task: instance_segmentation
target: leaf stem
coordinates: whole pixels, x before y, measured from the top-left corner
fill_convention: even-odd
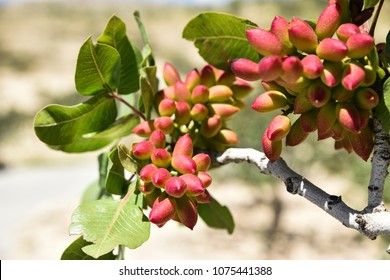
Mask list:
[[[380,12],[381,12],[382,7],[384,3],[384,0],[380,0],[379,4],[378,6],[374,17],[372,23],[369,33],[372,36],[374,36],[375,29],[376,27]]]
[[[135,115],[139,117],[143,120],[145,121],[146,119],[146,117],[137,109],[125,100],[119,95],[117,91],[113,91],[112,93],[111,91],[111,96],[117,100],[121,102],[127,106],[133,111]]]

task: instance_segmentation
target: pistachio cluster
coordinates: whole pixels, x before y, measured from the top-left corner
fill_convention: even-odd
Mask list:
[[[147,202],[151,209],[149,216],[149,221],[161,227],[171,219],[178,221],[191,229],[196,225],[198,217],[197,207],[198,203],[210,203],[211,197],[206,188],[210,186],[212,179],[207,172],[210,166],[211,161],[209,155],[202,153],[193,155],[193,144],[190,136],[186,134],[180,137],[174,147],[172,153],[166,145],[166,136],[162,130],[154,130],[148,139],[137,143],[133,145],[131,150],[132,156],[138,163],[140,169],[139,173],[140,179],[139,189],[145,196]]]
[[[237,134],[226,126],[226,121],[234,115],[239,112],[244,105],[242,99],[250,93],[252,88],[248,83],[235,77],[232,73],[217,69],[210,65],[206,65],[200,72],[195,69],[189,72],[184,81],[182,81],[177,70],[171,64],[165,63],[163,70],[163,77],[167,85],[167,87],[160,91],[156,97],[156,109],[159,116],[154,120],[142,122],[132,130],[133,132],[141,136],[149,136],[153,130],[158,129],[171,136],[173,141],[184,134],[189,133],[194,142],[194,146],[199,149],[211,149],[217,151],[222,151],[238,143],[238,139]]]
[[[253,81],[261,79],[265,92],[259,95],[251,106],[257,112],[268,112],[279,109],[284,112],[273,119],[262,137],[262,144],[264,152],[271,161],[277,161],[282,150],[282,140],[286,138],[286,145],[295,146],[304,141],[310,132],[317,131],[319,141],[331,137],[335,140],[335,149],[345,148],[349,153],[353,151],[366,161],[373,150],[373,133],[369,124],[373,109],[379,104],[379,97],[376,91],[371,87],[384,73],[382,69],[373,65],[370,60],[370,53],[375,46],[373,37],[366,32],[363,27],[345,21],[345,8],[340,1],[329,1],[328,5],[323,11],[315,24],[295,17],[290,22],[279,16],[273,19],[270,30],[258,28],[247,30],[247,38],[251,46],[264,57],[258,63],[242,58],[232,61],[231,68],[234,74],[244,79]],[[301,115],[292,125],[288,116],[290,112]]]

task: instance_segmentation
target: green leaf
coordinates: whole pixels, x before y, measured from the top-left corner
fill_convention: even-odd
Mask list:
[[[70,153],[78,153],[97,150],[102,148],[110,144],[114,141],[125,136],[129,135],[130,131],[139,123],[139,119],[133,115],[127,115],[117,120],[103,131],[95,133],[91,133],[83,135],[80,138],[76,139],[71,143],[66,145],[56,146],[52,146],[53,149],[61,150]]]
[[[383,128],[387,133],[390,133],[390,78],[389,78],[384,82],[383,93],[383,97],[380,102],[376,110],[376,113],[379,119],[381,120]]]
[[[75,106],[49,105],[37,113],[34,122],[35,133],[41,141],[51,146],[66,145],[75,141],[85,134],[97,132],[104,130],[115,121],[117,114],[117,110],[115,102],[111,97],[104,93],[101,93],[82,103]]]
[[[129,185],[129,184],[126,179],[124,173],[124,169],[120,161],[117,148],[116,148],[111,151],[111,152],[109,156],[109,165],[108,167],[109,171],[107,175],[106,182],[106,188],[107,192],[112,194],[121,195],[125,194]]]
[[[141,88],[141,94],[144,108],[146,117],[149,121],[151,115],[151,111],[153,106],[154,98],[156,92],[157,86],[157,81],[156,74],[157,70],[156,66],[150,66],[141,69],[141,76],[140,80]]]
[[[134,15],[136,21],[144,44],[144,47],[142,51],[143,60],[141,66],[142,64],[142,67],[150,66],[154,66],[155,65],[155,61],[154,59],[150,41],[146,31],[146,29],[141,19],[139,11],[135,11],[133,15]]]
[[[67,248],[63,253],[61,257],[61,260],[114,260],[116,259],[116,255],[114,255],[112,251],[108,253],[103,255],[96,259],[88,255],[82,251],[82,248],[86,246],[91,244],[91,242],[88,242],[84,240],[82,236],[78,238],[69,246]]]
[[[375,5],[380,1],[378,0],[364,0],[364,3],[363,10],[370,8],[377,6]]]
[[[117,50],[109,45],[98,43],[94,45],[90,36],[82,46],[79,52],[77,61],[75,77],[76,88],[79,93],[83,95],[92,95],[102,91],[112,92],[119,86],[120,80],[121,58]]]
[[[95,258],[97,258],[110,252],[118,245],[123,245],[129,248],[134,249],[140,246],[149,238],[150,232],[150,224],[140,208],[133,204],[129,198],[132,194],[131,190],[121,201],[107,200],[100,200],[82,204],[76,209],[72,216],[72,222],[70,226],[70,234],[75,235],[83,235],[85,240],[93,243],[82,248],[83,252]]]
[[[103,152],[105,153],[101,153],[98,157],[99,169],[99,176],[98,183],[100,188],[105,190],[106,186],[106,180],[108,172],[109,156],[110,152]]]
[[[188,40],[194,41],[195,46],[197,47],[201,56],[209,63],[217,67],[225,70],[229,69],[229,61],[236,58],[247,58],[257,62],[259,59],[259,55],[249,44],[246,37],[246,30],[257,27],[256,24],[242,18],[227,14],[210,12],[206,12],[199,15],[190,21],[186,26],[183,32],[183,37]]]
[[[127,94],[135,92],[139,90],[139,75],[138,64],[135,51],[126,34],[126,27],[124,23],[121,19],[116,16],[112,16],[107,25],[102,35],[96,40],[100,43],[109,45],[114,48],[119,52],[121,60],[120,79],[120,83],[118,89],[118,94]]]
[[[211,202],[206,204],[198,204],[198,210],[199,216],[204,220],[207,225],[213,228],[222,229],[226,229],[230,235],[233,233],[235,227],[233,218],[228,208],[225,206],[220,205],[218,201],[213,198]]]
[[[101,197],[102,193],[102,189],[99,185],[99,182],[97,181],[92,183],[84,190],[81,201],[81,203],[84,203],[97,200]]]
[[[138,169],[137,162],[132,158],[131,153],[127,147],[123,144],[119,144],[118,146],[118,150],[119,158],[123,167],[128,171],[131,173],[135,173],[137,170]]]

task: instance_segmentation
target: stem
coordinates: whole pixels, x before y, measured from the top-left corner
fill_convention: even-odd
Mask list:
[[[114,98],[121,102],[127,106],[133,111],[135,115],[139,117],[143,120],[144,120],[145,122],[146,118],[142,113],[129,103],[120,96],[117,91],[113,91],[111,94],[113,98]]]
[[[372,24],[370,29],[369,34],[374,37],[374,34],[376,26],[379,16],[381,10],[384,3],[384,0],[380,0],[380,1],[375,14],[373,19]]]

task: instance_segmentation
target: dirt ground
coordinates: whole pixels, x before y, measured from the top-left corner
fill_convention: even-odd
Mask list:
[[[186,22],[201,11],[196,9],[172,8],[147,9],[143,7],[118,5],[88,5],[34,4],[0,6],[0,161],[6,168],[0,171],[0,217],[3,229],[0,234],[0,259],[58,259],[63,251],[76,237],[67,236],[71,213],[77,206],[84,187],[97,177],[96,153],[81,155],[68,155],[50,150],[36,139],[32,126],[34,114],[43,106],[52,102],[69,105],[81,100],[74,92],[73,77],[78,50],[86,38],[93,33],[95,40],[112,14],[116,14],[128,22],[128,34],[138,34],[131,13],[136,9],[140,10],[152,41],[159,66],[163,63],[163,58],[177,65],[183,70],[204,65],[192,44],[181,39],[181,31]],[[126,252],[127,259],[386,259],[390,259],[385,253],[388,244],[382,239],[372,241],[345,227],[300,197],[288,194],[281,183],[274,181],[250,182],[233,178],[228,180],[216,179],[210,190],[220,203],[229,207],[235,219],[235,232],[230,236],[225,231],[210,229],[201,220],[192,232],[172,221],[160,229],[152,226],[151,239],[138,249]],[[358,189],[343,176],[335,175],[316,166],[309,166],[305,176],[338,196],[353,191],[357,195],[345,198],[356,208],[362,207],[366,193]],[[268,24],[274,15],[283,13],[287,10],[265,2],[262,6],[242,6],[221,8],[223,12],[237,13],[257,22],[262,21]],[[302,14],[302,10],[289,7],[288,12]],[[227,175],[235,166],[229,166],[225,170]],[[378,30],[378,35],[384,38],[384,30]],[[314,9],[316,3],[307,4]]]

